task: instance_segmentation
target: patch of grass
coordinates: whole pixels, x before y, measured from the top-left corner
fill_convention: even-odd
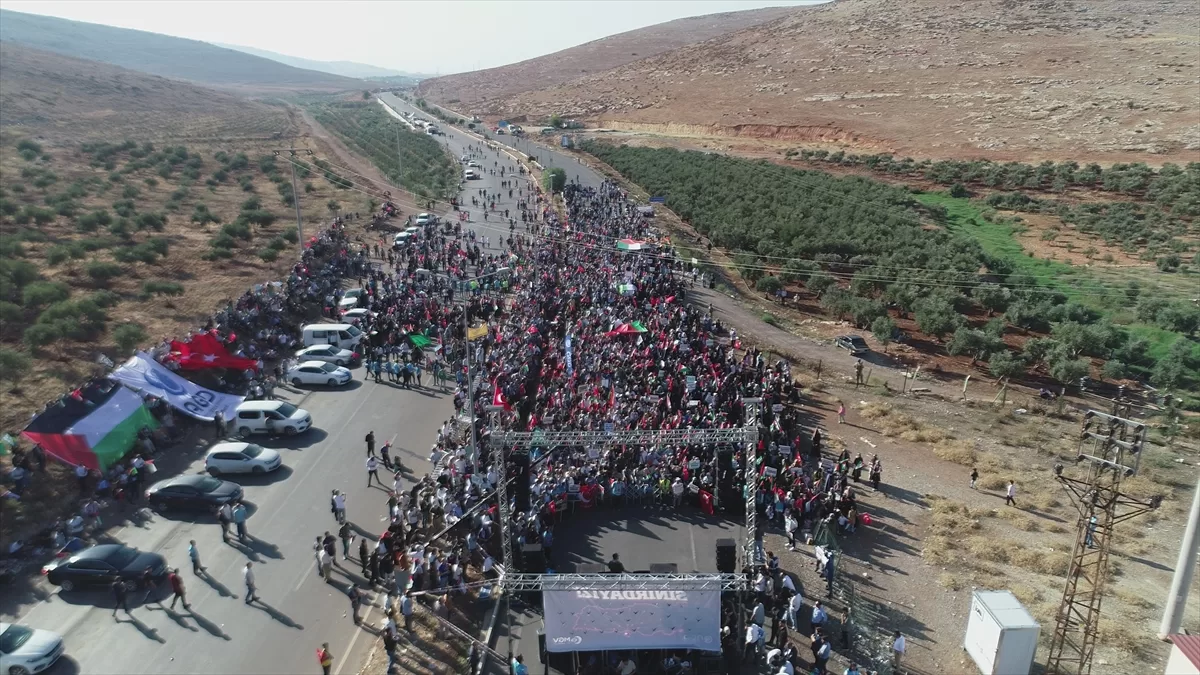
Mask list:
[[[952,440],[943,440],[935,444],[933,451],[936,456],[946,461],[965,466],[974,466],[977,462],[977,457],[975,451],[964,442]]]
[[[977,482],[978,489],[987,490],[999,490],[1006,487],[1008,479],[998,475],[992,475],[982,474]]]
[[[1011,549],[1009,559],[1011,564],[1027,571],[1052,576],[1060,577],[1066,574],[1070,563],[1070,554],[1062,551],[1041,550],[1024,547],[1018,542],[1007,542],[1006,545]]]
[[[939,585],[951,591],[958,591],[963,590],[964,586],[961,580],[958,576],[947,572],[944,572],[939,575],[938,580]]]
[[[999,540],[989,537],[974,536],[966,540],[966,546],[969,553],[973,558],[984,561],[1001,564],[1009,564],[1012,552],[1020,552],[1020,546],[1014,546],[1009,542]]]
[[[1000,509],[997,513],[998,517],[1009,522],[1018,529],[1029,532],[1035,532],[1039,530],[1040,526],[1037,520],[1028,516],[1022,512],[1008,509]]]
[[[889,404],[867,403],[860,408],[860,414],[876,423],[882,435],[890,437],[900,437],[904,441],[935,444],[948,439],[949,435],[941,429],[924,424],[911,416],[896,410]]]

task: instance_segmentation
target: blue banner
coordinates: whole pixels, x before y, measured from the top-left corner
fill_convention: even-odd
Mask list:
[[[565,352],[567,375],[573,375],[573,367],[572,346],[573,342],[572,337],[569,333],[565,339]]]

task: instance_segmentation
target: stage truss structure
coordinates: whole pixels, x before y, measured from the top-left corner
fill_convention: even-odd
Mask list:
[[[713,429],[686,429],[516,432],[500,430],[500,406],[487,406],[490,431],[486,439],[492,451],[499,453],[499,464],[503,469],[496,491],[502,552],[502,561],[497,582],[508,603],[514,592],[534,592],[550,588],[557,590],[640,590],[652,584],[655,590],[697,590],[697,584],[707,584],[708,590],[718,590],[713,585],[729,586],[728,590],[745,591],[748,587],[748,581],[740,574],[680,574],[562,575],[522,574],[514,572],[511,531],[511,509],[508,493],[507,467],[511,454],[537,447],[546,448],[548,452],[560,447],[600,447],[618,445],[696,445],[743,444],[745,451],[744,480],[747,485],[756,485],[758,427],[762,398],[744,398],[744,425],[740,427]],[[755,545],[755,535],[757,527],[755,490],[747,490],[744,553],[744,564],[762,563],[761,556]],[[513,637],[509,630],[508,643],[509,659],[513,652]],[[561,586],[565,583],[577,584],[570,589]]]

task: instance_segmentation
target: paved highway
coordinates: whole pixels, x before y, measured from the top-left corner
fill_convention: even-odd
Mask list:
[[[343,489],[348,495],[348,518],[372,537],[384,530],[387,493],[377,487],[366,488],[364,435],[373,429],[379,445],[391,437],[405,466],[419,477],[431,469],[427,457],[441,422],[452,415],[450,392],[411,390],[363,381],[360,368],[351,387],[287,396],[313,414],[315,429],[290,441],[261,443],[282,450],[285,468],[263,479],[241,479],[253,511],[247,526],[254,540],[247,548],[222,544],[219,527],[212,518],[151,514],[143,523],[109,533],[115,541],[163,554],[183,575],[192,611],[133,604],[133,622],[122,614],[115,621],[111,615],[112,599],[107,589],[49,594],[46,599],[20,612],[20,623],[64,634],[68,655],[50,672],[121,673],[319,673],[314,650],[327,641],[335,657],[334,673],[355,673],[374,636],[351,624],[346,584],[362,578],[335,569],[333,586],[323,583],[316,572],[312,543],[317,535],[337,529],[329,508],[330,490]],[[244,605],[242,567],[253,559],[262,604]],[[187,555],[188,541],[195,539],[210,578],[193,577]],[[465,201],[480,188],[499,192],[500,177],[486,173],[465,186]],[[497,240],[508,234],[506,226],[485,224],[476,209],[472,228]],[[451,130],[444,139],[457,159],[474,140]],[[504,160],[511,169],[516,165],[505,156],[489,151],[485,165]],[[516,212],[515,200],[502,199],[499,206]],[[189,473],[202,470],[202,460],[188,468]],[[377,624],[382,610],[374,609],[371,616]]]

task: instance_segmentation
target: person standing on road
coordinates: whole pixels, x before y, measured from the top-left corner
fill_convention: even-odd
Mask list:
[[[181,577],[179,576],[178,569],[174,567],[168,576],[168,580],[173,594],[172,602],[170,608],[173,610],[177,601],[182,601],[183,608],[190,611],[190,606],[186,599],[185,587]]]
[[[243,502],[238,501],[232,510],[232,518],[237,530],[237,534],[240,542],[244,543],[249,536],[246,527],[246,521],[248,517],[248,512]]]
[[[315,556],[318,571],[323,580],[328,583],[331,579],[332,563],[326,550],[322,543],[322,538],[317,536],[314,544]]]
[[[243,572],[243,576],[246,589],[245,604],[250,604],[259,600],[259,598],[256,593],[255,575],[254,575],[252,562],[247,562],[244,567]]]
[[[365,441],[367,449],[367,457],[375,457],[375,436],[372,429],[365,437]]]
[[[128,615],[132,616],[128,603],[128,588],[123,580],[117,579],[111,586],[115,602],[113,613],[114,619],[117,615],[117,611],[123,609]]]
[[[841,424],[845,423],[845,416],[846,410],[844,402],[839,400],[838,403],[837,415],[838,417],[838,423]]]
[[[150,567],[146,567],[143,571],[142,576],[142,586],[145,590],[142,601],[142,605],[150,601],[153,595],[155,595],[158,589]],[[154,600],[161,605],[161,599]]]
[[[345,495],[338,490],[333,490],[331,498],[331,509],[336,521],[343,524],[347,522],[345,512],[346,507],[345,502]]]
[[[199,553],[195,540],[190,540],[188,548],[188,554],[192,565],[193,573],[198,576],[206,571],[206,567],[201,565]]]
[[[326,642],[318,649],[316,653],[319,664],[322,669],[323,675],[330,675],[334,659],[329,649],[329,644]]]
[[[380,449],[380,456],[385,467],[391,470],[393,466],[392,459],[390,456],[390,450],[391,446],[390,441],[383,443]]]
[[[378,482],[381,486],[386,487],[378,475],[378,460],[372,456],[366,460],[366,469],[368,473],[368,487],[372,487],[372,481]]]
[[[400,610],[404,618],[405,630],[411,634],[413,632],[412,625],[413,603],[411,591],[406,591],[400,603]]]
[[[892,654],[891,663],[894,671],[899,669],[901,660],[906,650],[906,640],[899,630],[894,632],[894,640],[892,648]]]
[[[356,585],[352,585],[347,593],[350,601],[352,618],[355,625],[360,625],[361,621],[359,614],[363,601],[363,591]]]
[[[857,359],[854,367],[855,371],[855,388],[857,388],[863,384],[863,374],[864,364],[862,359]]]
[[[354,536],[349,523],[343,520],[343,521],[337,532],[342,544],[342,556],[343,560],[349,560],[349,552]]]
[[[973,467],[970,476],[970,489],[976,489],[976,486],[979,475],[977,468]]]
[[[219,440],[224,437],[226,429],[226,421],[222,411],[217,411],[214,416],[213,422],[214,436],[214,440]]]
[[[370,554],[368,548],[366,536],[359,540],[359,545],[358,554],[361,570],[363,577],[368,576],[369,572],[369,566]]]
[[[1014,481],[1010,479],[1007,484],[1006,491],[1005,504],[1016,507],[1015,500],[1015,494],[1016,490]]]

